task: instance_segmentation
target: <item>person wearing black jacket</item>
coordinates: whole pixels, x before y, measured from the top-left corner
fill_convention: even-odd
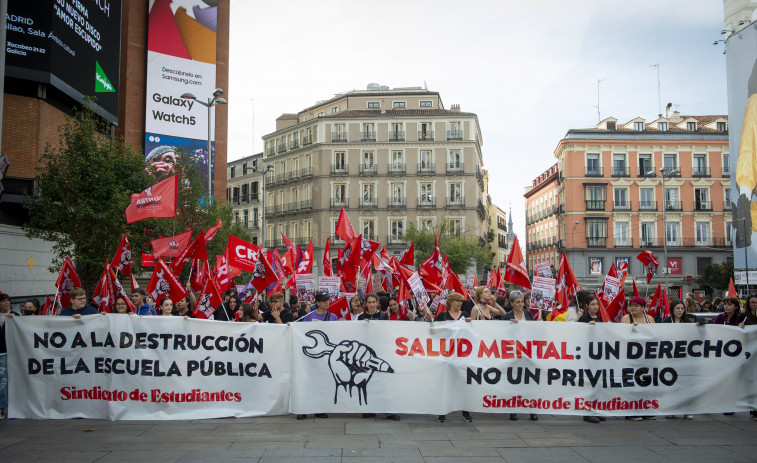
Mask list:
[[[685,305],[683,301],[679,300],[674,300],[671,305],[671,313],[670,317],[664,319],[661,323],[696,323],[696,318],[693,316],[687,313]]]
[[[510,320],[517,324],[520,321],[533,321],[534,319],[530,311],[531,310],[524,310],[525,302],[524,293],[517,290],[515,290],[510,293],[509,298],[513,310],[505,314],[502,318],[504,320]],[[518,419],[517,414],[511,412],[510,417],[510,421],[517,421]],[[538,416],[532,413],[529,418],[533,421],[538,421]]]
[[[295,321],[295,317],[290,309],[284,307],[283,300],[284,302],[284,295],[278,292],[271,295],[269,299],[269,304],[270,310],[264,314],[264,322],[270,323],[285,324]]]

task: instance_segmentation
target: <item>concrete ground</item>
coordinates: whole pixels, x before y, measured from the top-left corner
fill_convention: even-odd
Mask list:
[[[546,462],[668,463],[677,461],[718,463],[757,461],[757,422],[750,421],[747,412],[734,415],[697,415],[694,420],[658,418],[653,421],[629,421],[612,417],[600,424],[585,423],[580,417],[541,415],[539,421],[531,422],[525,414],[516,422],[510,422],[507,415],[473,413],[475,423],[464,423],[459,412],[450,414],[446,423],[437,423],[435,417],[424,415],[403,415],[401,421],[395,422],[383,418],[365,419],[355,415],[332,415],[327,419],[297,420],[292,416],[184,421],[106,421],[79,419],[38,421],[32,420],[0,420],[0,462],[30,461],[61,462],[139,462],[230,461],[319,463],[324,462],[507,462],[511,463]]]

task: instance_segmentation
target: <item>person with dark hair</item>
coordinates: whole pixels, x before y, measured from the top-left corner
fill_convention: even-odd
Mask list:
[[[386,296],[379,296],[378,300],[379,304],[379,310],[386,313],[388,311],[389,303],[389,295],[384,295]]]
[[[242,313],[239,322],[262,322],[263,318],[258,311],[252,304],[246,303],[242,303],[241,307]]]
[[[365,311],[359,315],[358,320],[386,320],[389,318],[385,312],[379,310],[379,298],[376,294],[372,293],[368,293],[365,297],[364,301],[364,305]]]
[[[520,321],[534,321],[533,316],[529,310],[524,310],[525,304],[524,293],[518,290],[515,290],[510,293],[509,298],[513,311],[506,313],[502,320],[510,320],[514,323],[518,323]],[[510,421],[518,421],[518,416],[514,413],[510,413]],[[533,421],[538,421],[538,415],[532,413],[529,418]]]
[[[676,299],[670,304],[671,308],[670,316],[664,319],[661,323],[696,323],[696,319],[691,314],[690,316],[687,312],[685,303],[680,300]]]
[[[701,308],[703,312],[708,312],[708,313],[713,311],[713,304],[711,299],[710,298],[706,298],[702,301],[701,306]]]
[[[359,320],[359,316],[364,312],[363,304],[360,298],[359,294],[355,294],[349,301],[350,310],[350,314],[351,320]]]
[[[389,297],[388,310],[387,312],[389,320],[402,321],[412,321],[408,315],[409,311],[403,316],[401,312],[401,308],[395,296]]]
[[[74,288],[68,293],[71,300],[71,305],[63,309],[59,314],[61,316],[71,316],[77,319],[84,315],[91,315],[99,313],[98,309],[87,304],[86,299],[86,293],[84,289],[80,288]]]
[[[31,298],[24,301],[21,307],[21,314],[25,316],[34,315],[40,315],[40,303],[38,299],[34,298]]]
[[[160,311],[159,316],[173,316],[174,306],[173,302],[168,296],[162,299],[160,306]]]
[[[122,296],[118,296],[115,301],[112,310],[111,308],[111,313],[116,314],[132,314],[124,297]]]
[[[213,319],[219,321],[234,321],[236,316],[236,309],[241,306],[241,301],[238,296],[236,288],[232,287],[227,290],[224,294],[224,301],[216,309],[213,315]],[[232,305],[232,298],[235,298],[233,302],[233,308]]]
[[[585,323],[594,324],[598,322],[603,322],[602,318],[599,316],[599,312],[600,306],[598,298],[593,294],[588,296],[584,299],[586,306],[586,310],[582,314],[576,321],[578,322]]]
[[[269,304],[270,310],[263,314],[263,318],[266,323],[271,323],[284,324],[292,322],[296,320],[291,310],[283,307],[284,295],[278,292],[271,295],[269,299]]]
[[[628,313],[621,318],[621,323],[632,324],[636,325],[645,323],[654,324],[654,320],[646,314],[645,307],[646,309],[646,301],[643,297],[635,296],[629,301],[628,308]]]
[[[745,316],[741,313],[739,300],[734,297],[726,297],[723,302],[723,312],[716,316],[712,323],[714,324],[718,324],[734,326],[738,326],[744,320]]]
[[[173,313],[174,316],[183,316],[193,318],[191,304],[189,294],[183,298],[175,302],[175,309]]]
[[[131,300],[134,305],[136,309],[136,315],[145,316],[153,315],[157,315],[157,314],[154,308],[150,307],[150,305],[146,303],[146,297],[147,295],[144,289],[140,288],[134,288],[131,293]]]
[[[329,292],[324,290],[320,290],[315,293],[316,311],[311,312],[298,321],[304,322],[321,321],[338,321],[338,317],[334,314],[328,311],[330,300]]]

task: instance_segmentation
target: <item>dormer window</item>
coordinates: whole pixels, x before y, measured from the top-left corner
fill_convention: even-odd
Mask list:
[[[697,126],[696,122],[687,122],[686,125],[687,131],[695,131],[697,130]]]
[[[668,129],[668,123],[666,122],[658,122],[658,130],[663,131],[667,131]]]
[[[616,129],[616,122],[612,121],[608,121],[607,124],[607,130],[615,131]]]
[[[397,101],[393,102],[393,108],[397,109],[401,109],[406,108],[406,102],[402,101]]]
[[[716,130],[719,131],[723,132],[727,130],[727,126],[726,122],[717,122],[716,125]]]
[[[644,129],[644,123],[639,121],[635,122],[634,123],[634,130],[639,131],[643,131]]]

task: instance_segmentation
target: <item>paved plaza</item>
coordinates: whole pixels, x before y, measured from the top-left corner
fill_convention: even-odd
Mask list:
[[[510,463],[545,462],[669,463],[674,461],[723,463],[757,461],[757,422],[750,421],[746,412],[733,415],[697,415],[694,420],[658,418],[653,421],[636,422],[613,418],[599,424],[586,423],[579,417],[541,415],[539,421],[531,422],[525,414],[516,422],[511,422],[508,415],[474,413],[475,423],[465,423],[457,412],[449,415],[447,423],[438,423],[433,416],[404,414],[399,422],[382,419],[363,419],[359,416],[332,414],[329,418],[298,421],[292,416],[214,419],[190,421],[124,421],[116,422],[80,419],[38,421],[34,420],[4,420],[0,422],[0,461],[7,463],[18,461],[135,462],[230,461],[319,463],[324,462],[506,462]]]

